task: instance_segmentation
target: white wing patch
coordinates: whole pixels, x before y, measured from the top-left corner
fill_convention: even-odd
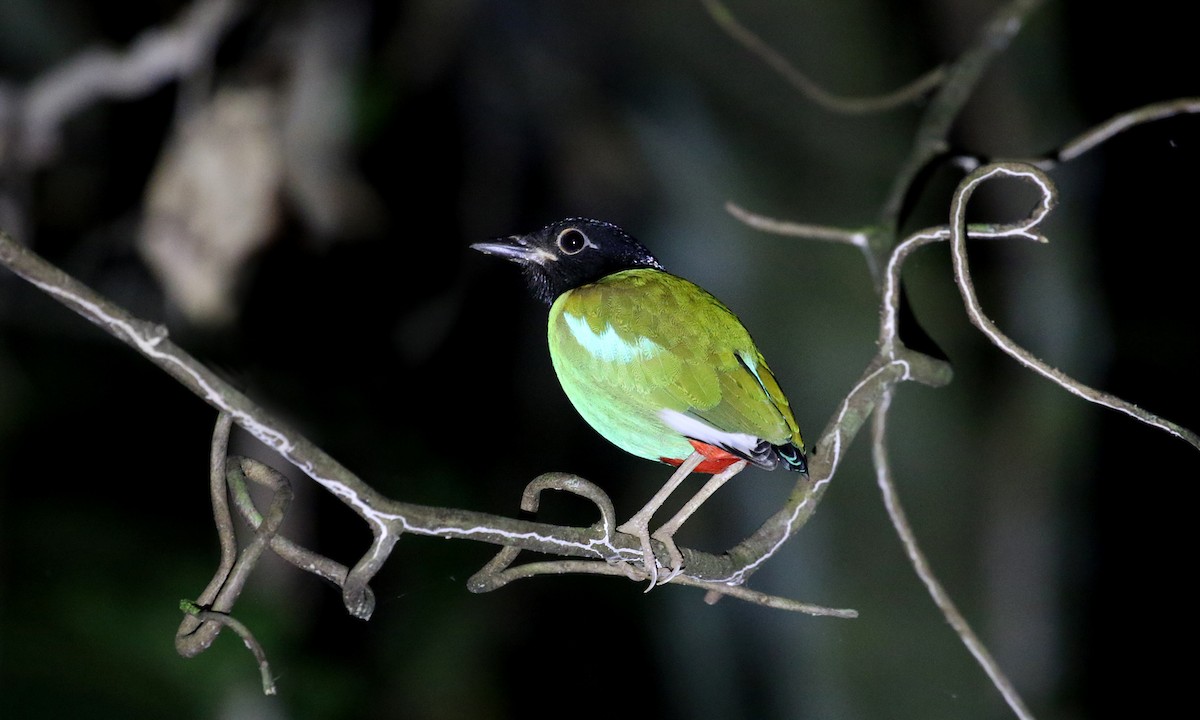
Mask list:
[[[659,412],[659,417],[667,426],[685,436],[718,447],[736,451],[747,457],[754,457],[755,451],[763,441],[758,437],[744,433],[721,431],[694,417],[671,409],[664,409]]]
[[[564,312],[563,317],[575,341],[594,357],[602,361],[628,364],[638,360],[650,359],[662,352],[663,347],[646,337],[639,337],[632,341],[621,337],[610,322],[601,333],[596,333],[585,319]]]
[[[757,362],[753,355],[746,353],[737,353],[736,357],[753,376],[761,389],[768,395],[770,395],[761,377],[758,372]]]

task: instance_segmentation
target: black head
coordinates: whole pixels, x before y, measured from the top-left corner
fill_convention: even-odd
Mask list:
[[[521,265],[530,291],[545,303],[550,305],[563,292],[595,281],[619,271],[636,268],[663,268],[642,244],[614,224],[585,218],[569,218],[551,224],[534,233],[498,238],[491,242],[472,244],[472,248],[484,253],[503,257]]]

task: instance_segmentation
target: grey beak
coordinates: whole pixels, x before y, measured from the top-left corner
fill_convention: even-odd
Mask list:
[[[523,264],[528,263],[543,264],[548,261],[557,260],[556,256],[546,251],[528,245],[524,236],[513,235],[505,238],[496,238],[490,242],[471,244],[471,248],[483,253],[500,257]]]

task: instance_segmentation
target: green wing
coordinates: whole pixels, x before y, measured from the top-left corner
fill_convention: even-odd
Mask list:
[[[664,409],[698,421],[716,431],[780,445],[791,443],[804,448],[789,403],[743,325],[721,302],[693,283],[654,269],[636,269],[610,275],[598,282],[569,291],[558,298],[550,310],[548,337],[553,364],[566,394],[583,417],[609,441],[638,456],[654,459],[687,457],[693,450],[682,433],[664,422]]]

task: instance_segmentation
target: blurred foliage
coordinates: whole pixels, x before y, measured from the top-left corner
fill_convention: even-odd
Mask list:
[[[658,486],[665,468],[623,456],[579,421],[556,385],[545,349],[543,310],[529,301],[511,268],[468,253],[467,244],[577,214],[615,220],[645,241],[672,271],[701,283],[742,315],[789,394],[807,436],[815,436],[875,349],[875,297],[861,258],[845,247],[770,237],[744,228],[722,210],[727,199],[766,215],[854,228],[872,222],[909,144],[919,108],[850,119],[818,110],[721,32],[696,2],[253,2],[224,35],[210,69],[143,95],[97,102],[67,120],[54,157],[26,174],[0,146],[0,217],[41,254],[143,317],[167,323],[176,338],[391,497],[514,515],[524,482],[547,469],[577,472],[603,485],[628,514]],[[369,624],[347,618],[335,590],[276,562],[260,570],[234,612],[257,633],[278,676],[279,696],[262,698],[251,656],[228,632],[204,655],[184,661],[172,649],[180,599],[200,592],[217,560],[205,468],[213,413],[156,369],[5,271],[0,271],[0,713],[2,717],[557,718],[582,705],[669,718],[1005,718],[1002,701],[927,599],[888,526],[861,439],[812,523],[753,580],[761,590],[861,611],[854,622],[793,616],[726,600],[708,607],[694,591],[593,578],[540,578],[477,597],[463,583],[494,551],[476,544],[405,537],[374,586],[380,603]],[[955,363],[956,381],[943,391],[904,387],[893,405],[891,445],[903,499],[935,569],[1040,718],[1099,716],[1119,701],[1149,712],[1182,700],[1191,669],[1159,658],[1195,635],[1189,616],[1170,615],[1170,638],[1136,602],[1181,597],[1188,556],[1197,455],[1181,443],[1068,395],[1015,366],[966,323],[943,247],[923,251],[907,269],[915,310]],[[1132,131],[1054,174],[1063,197],[1044,247],[976,245],[972,257],[985,308],[1020,341],[1076,376],[1196,430],[1200,423],[1190,371],[1200,365],[1191,249],[1200,123],[1183,117]],[[1155,1],[1110,14],[1073,0],[1042,7],[977,90],[951,141],[985,156],[1036,156],[1117,113],[1153,101],[1198,94],[1189,25]],[[257,201],[276,218],[233,284],[236,314],[210,322],[177,309],[138,249],[156,170],[184,123],[221,90],[269,89],[278,99],[277,141],[289,167]],[[996,2],[783,2],[729,4],[740,20],[834,93],[867,94],[892,89],[969,47]],[[122,50],[148,29],[173,22],[188,4],[166,0],[122,4],[122,12],[79,0],[0,0],[0,122],[10,121],[21,90],[89,47]],[[681,543],[716,551],[754,529],[784,497],[791,480],[753,471],[720,492],[680,534]],[[299,477],[287,534],[346,563],[366,548],[368,530],[334,499]],[[943,223],[954,175],[933,178],[911,225]],[[1026,211],[1021,193],[992,193],[984,211],[1002,219]],[[590,523],[568,499],[545,512]]]

